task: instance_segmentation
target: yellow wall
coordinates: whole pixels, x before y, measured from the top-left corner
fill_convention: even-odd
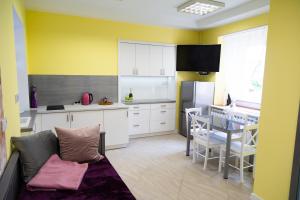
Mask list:
[[[222,26],[214,28],[201,31],[201,43],[207,44],[211,44],[218,43],[218,37],[224,35],[244,30],[261,26],[269,24],[268,23],[268,15],[267,13],[261,15],[243,20],[229,24]]]
[[[129,40],[155,42],[181,44],[192,44],[199,43],[199,31],[184,30],[171,28],[164,28],[156,26],[149,26],[104,20],[95,19],[33,11],[27,11],[26,15],[29,64],[29,74],[48,74],[52,75],[56,74],[63,75],[118,75],[118,39]],[[185,80],[198,80],[200,77],[195,73],[181,72],[177,74],[177,91],[180,92],[180,81]],[[176,107],[179,108],[179,103]]]
[[[299,22],[300,16],[300,0],[294,0],[284,1],[280,0],[272,0],[271,3],[269,18],[269,24],[268,41],[266,63],[260,124],[260,132],[257,156],[257,160],[256,177],[254,185],[254,192],[259,196],[266,200],[287,200],[288,198],[293,157],[296,129],[298,108],[300,101],[300,58],[299,54],[300,50],[300,26]]]
[[[32,11],[27,11],[27,18],[28,47],[29,59],[29,74],[62,74],[69,75],[73,74],[78,75],[117,75],[117,47],[119,39],[169,43],[199,43],[199,35],[197,31],[191,31],[168,28],[132,24],[112,21],[95,19]]]
[[[218,39],[220,36],[244,30],[261,26],[269,24],[268,23],[268,14],[266,13],[261,15],[243,20],[229,24],[222,26],[205,30],[201,31],[200,32],[201,44],[216,44],[218,43]],[[208,76],[202,76],[201,80],[206,81],[214,81],[216,77],[216,73],[212,73]]]
[[[18,92],[17,79],[16,63],[14,43],[13,16],[13,7],[15,7],[19,16],[24,24],[25,20],[25,14],[23,3],[23,1],[19,0],[2,0],[0,3],[0,62],[1,72],[2,86],[3,100],[4,114],[8,121],[8,127],[6,133],[6,140],[8,156],[10,153],[10,137],[20,135],[19,104],[15,102],[15,96]]]

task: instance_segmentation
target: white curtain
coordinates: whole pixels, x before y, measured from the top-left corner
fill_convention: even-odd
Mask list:
[[[234,33],[229,35],[222,36],[221,41],[222,45],[221,52],[221,68],[220,73],[223,73],[222,84],[226,84],[223,87],[230,95],[232,99],[238,101],[238,100],[256,103],[260,104],[261,100],[264,70],[266,50],[267,34],[267,26],[262,27]]]

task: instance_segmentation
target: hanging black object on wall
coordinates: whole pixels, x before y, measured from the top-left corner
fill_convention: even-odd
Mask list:
[[[230,95],[228,94],[226,105],[228,106],[231,105],[232,101]]]

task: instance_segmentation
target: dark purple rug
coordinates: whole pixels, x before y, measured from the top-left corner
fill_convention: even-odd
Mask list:
[[[78,191],[73,191],[66,190],[52,191],[34,191],[36,192],[28,191],[24,186],[21,193],[19,199],[24,200],[56,200],[60,199],[67,200],[135,200],[135,198],[111,164],[106,157],[104,159],[96,163],[90,163],[86,173],[80,186]]]

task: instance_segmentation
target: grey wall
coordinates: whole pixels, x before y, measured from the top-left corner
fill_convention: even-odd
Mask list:
[[[93,94],[94,98],[93,103],[97,103],[100,99],[106,96],[110,97],[113,102],[118,102],[118,76],[87,76],[61,75],[29,75],[29,86],[33,85],[37,87],[38,106],[47,105],[71,104],[81,99],[82,92],[89,92]]]

